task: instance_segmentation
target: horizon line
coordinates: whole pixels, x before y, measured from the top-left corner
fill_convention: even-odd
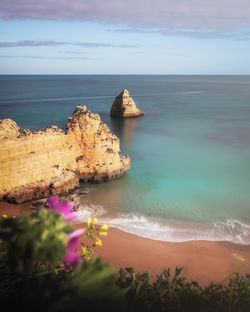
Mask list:
[[[27,73],[19,74],[1,74],[0,72],[0,76],[250,76],[250,72],[249,74],[205,74],[207,73],[201,74],[191,74],[193,73],[187,74],[105,74],[89,74],[91,73],[85,74],[70,74],[66,73],[56,74],[49,74],[51,73],[45,74],[25,74]]]

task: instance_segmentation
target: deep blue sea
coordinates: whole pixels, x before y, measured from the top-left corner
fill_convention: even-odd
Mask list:
[[[54,124],[64,129],[67,117],[71,115],[77,105],[85,105],[94,112],[99,113],[102,119],[121,140],[121,153],[131,156],[131,170],[119,180],[97,185],[85,185],[89,193],[80,197],[80,221],[90,216],[97,216],[101,222],[106,222],[110,225],[139,235],[159,240],[174,241],[199,240],[224,240],[242,244],[250,244],[250,76],[133,76],[77,75],[41,76],[0,76],[0,119],[13,118],[21,128],[38,129]],[[137,119],[117,120],[110,119],[109,112],[114,99],[123,89],[128,89],[138,107],[144,111],[145,115]]]

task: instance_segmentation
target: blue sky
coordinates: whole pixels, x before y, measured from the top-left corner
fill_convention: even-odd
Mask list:
[[[0,4],[0,74],[250,74],[250,0],[180,0],[176,1],[164,0],[108,0],[104,1],[96,0],[39,0],[2,0]]]

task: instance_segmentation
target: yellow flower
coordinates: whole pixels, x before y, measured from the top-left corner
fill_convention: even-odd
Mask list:
[[[93,219],[93,224],[97,223],[98,221],[98,220],[95,216]]]
[[[108,225],[106,224],[102,224],[104,225],[100,226],[100,229],[103,230],[108,230]]]
[[[87,220],[87,224],[89,227],[92,221],[91,218],[88,218]]]
[[[85,255],[87,251],[87,249],[84,245],[84,247],[82,247],[82,254]]]
[[[98,234],[102,236],[107,236],[109,234],[106,232],[99,232]]]
[[[246,259],[242,256],[238,254],[234,253],[231,255],[233,255],[233,259],[237,261],[246,262]]]
[[[95,246],[103,246],[103,244],[101,240],[97,240],[99,241],[96,241]]]
[[[3,218],[7,218],[9,217],[5,214],[3,214],[2,216]]]

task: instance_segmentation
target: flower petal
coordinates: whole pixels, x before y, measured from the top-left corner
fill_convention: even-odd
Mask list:
[[[66,254],[65,255],[62,260],[66,268],[72,267],[76,267],[79,262],[81,261],[81,257],[75,252],[71,251],[68,250]]]
[[[73,219],[77,218],[78,214],[76,212],[72,212],[68,214],[65,216],[65,217],[67,221],[69,221]]]
[[[51,195],[48,199],[48,204],[51,209],[56,210],[57,210],[57,207],[59,202],[57,196],[53,195]]]
[[[108,225],[106,224],[104,224],[100,226],[100,229],[103,230],[108,230]]]
[[[59,202],[59,208],[62,213],[66,215],[67,214],[71,212],[73,208],[74,205],[73,205],[69,203],[65,200],[63,200]]]
[[[68,235],[68,239],[69,238],[67,245],[67,251],[76,248],[79,242],[80,235],[81,236],[84,232],[84,230],[83,229],[79,229],[72,232]]]
[[[51,195],[48,199],[48,204],[51,209],[55,210],[64,215],[67,221],[74,219],[77,217],[77,213],[71,211],[73,210],[74,205],[69,203],[65,200],[63,200],[59,201],[56,195]]]

